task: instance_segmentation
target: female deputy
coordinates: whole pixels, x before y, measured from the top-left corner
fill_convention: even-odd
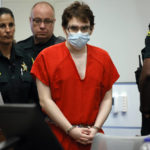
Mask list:
[[[28,103],[32,102],[37,98],[35,85],[30,74],[30,69],[32,64],[31,60],[26,57],[22,52],[22,50],[16,49],[15,46],[14,38],[15,28],[15,23],[14,16],[11,10],[7,8],[1,7],[0,10],[0,89],[1,103]]]

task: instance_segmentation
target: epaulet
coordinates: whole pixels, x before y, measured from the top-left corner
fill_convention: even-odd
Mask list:
[[[60,36],[59,35],[55,41],[55,44],[57,44],[65,41],[66,39],[64,37]]]
[[[150,31],[149,29],[147,36],[150,36]]]

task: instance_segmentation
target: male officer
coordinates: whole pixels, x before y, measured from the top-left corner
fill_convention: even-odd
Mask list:
[[[62,37],[57,37],[53,34],[54,28],[55,18],[55,14],[53,6],[50,3],[42,1],[43,2],[38,2],[33,6],[31,11],[30,22],[31,28],[33,35],[26,39],[17,43],[17,47],[18,46],[24,49],[27,54],[32,58],[32,61],[35,61],[34,60],[39,53],[40,51],[49,46],[65,41],[66,40]]]

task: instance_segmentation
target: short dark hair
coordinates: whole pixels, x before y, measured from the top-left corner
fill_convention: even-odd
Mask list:
[[[9,14],[14,20],[14,16],[13,13],[9,8],[1,7],[0,10],[0,16],[4,14]]]
[[[79,3],[81,2],[76,1],[73,3],[68,7],[64,10],[62,17],[62,26],[66,29],[68,25],[68,22],[74,17],[84,22],[88,22],[89,20],[91,28],[92,29],[94,25],[94,17],[93,13],[88,5],[83,2]]]

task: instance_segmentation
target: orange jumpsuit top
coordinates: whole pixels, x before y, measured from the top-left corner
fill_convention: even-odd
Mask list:
[[[99,110],[99,106],[105,94],[108,90],[112,88],[113,83],[120,77],[110,57],[107,52],[101,49],[87,44],[87,62],[85,78],[81,80],[74,62],[67,47],[66,48],[65,42],[62,43],[58,44],[47,48],[40,53],[36,59],[32,67],[31,73],[42,82],[46,85],[50,87],[51,91],[52,98],[62,112],[72,125],[76,125],[80,124],[87,125],[93,125]],[[88,146],[83,146],[77,143],[57,127],[52,125],[51,127],[57,137],[59,141],[63,146],[65,150],[77,150],[86,148],[89,149],[91,148]]]

